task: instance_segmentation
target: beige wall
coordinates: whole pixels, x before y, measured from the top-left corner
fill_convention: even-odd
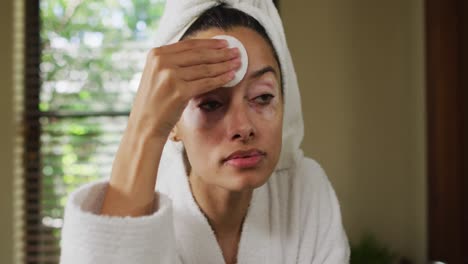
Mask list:
[[[324,167],[333,183],[341,203],[344,224],[351,241],[357,241],[364,231],[374,232],[378,238],[398,252],[410,257],[418,263],[423,263],[426,252],[426,221],[424,109],[423,12],[422,0],[389,0],[385,1],[363,0],[346,1],[332,0],[284,0],[279,3],[289,45],[297,71],[302,94],[305,125],[305,139],[303,145],[306,154],[318,160]]]
[[[12,153],[13,123],[12,112],[12,80],[13,82],[12,51],[13,44],[12,35],[12,10],[12,0],[0,1],[0,31],[2,35],[0,43],[0,118],[2,125],[0,132],[0,202],[1,206],[0,229],[0,263],[12,263],[12,215],[12,166],[13,168]]]

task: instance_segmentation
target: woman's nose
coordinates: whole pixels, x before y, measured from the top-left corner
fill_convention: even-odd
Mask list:
[[[243,107],[238,107],[235,109],[231,109],[228,119],[229,129],[229,133],[231,140],[236,141],[238,140],[246,143],[250,141],[254,138],[256,134],[256,130],[254,125],[249,114],[248,110]]]

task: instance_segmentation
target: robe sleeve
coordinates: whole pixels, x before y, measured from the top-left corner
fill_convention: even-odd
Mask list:
[[[324,264],[347,264],[350,260],[350,249],[348,239],[342,223],[342,219],[339,202],[335,192],[327,176],[319,164],[312,160],[308,160],[303,173],[308,174],[313,174],[304,185],[303,193],[306,194],[303,198],[303,205],[307,207],[306,214],[304,214],[302,221],[304,230],[302,240],[300,244],[300,253],[299,263]],[[314,251],[313,255],[306,254]]]
[[[60,264],[71,264],[112,263],[116,264],[131,263],[147,264],[162,263],[177,263],[176,247],[174,235],[172,205],[170,199],[164,194],[155,191],[155,207],[152,214],[139,217],[120,217],[99,215],[105,193],[108,185],[108,181],[101,181],[87,184],[74,191],[69,197],[65,210],[64,223],[62,231]]]

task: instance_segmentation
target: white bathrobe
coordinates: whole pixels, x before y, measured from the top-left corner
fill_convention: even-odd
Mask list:
[[[238,264],[288,264],[292,263],[335,264],[348,263],[350,254],[348,240],[342,224],[339,203],[333,188],[321,167],[311,159],[304,157],[300,147],[303,136],[303,123],[299,90],[294,69],[278,12],[270,0],[224,0],[229,6],[243,11],[257,19],[265,28],[278,54],[284,81],[285,104],[283,128],[282,150],[279,162],[266,184],[254,190],[252,199],[243,225],[238,254]],[[150,264],[163,263],[181,263],[224,264],[222,253],[215,236],[207,220],[193,199],[183,165],[180,144],[168,141],[165,146],[159,169],[155,193],[156,205],[152,215],[137,217],[114,217],[98,215],[109,180],[87,184],[74,191],[69,197],[65,212],[65,217],[61,244],[61,264],[122,263]],[[177,41],[190,24],[205,10],[221,2],[213,0],[168,0],[157,34],[156,47]]]

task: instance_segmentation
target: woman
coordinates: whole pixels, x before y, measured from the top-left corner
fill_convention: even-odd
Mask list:
[[[265,0],[229,0],[220,5],[218,1],[168,1],[158,35],[158,46],[149,53],[127,127],[116,155],[110,180],[84,185],[71,195],[67,204],[63,231],[61,263],[345,263],[349,262],[348,240],[342,226],[339,205],[332,187],[323,171],[315,161],[304,157],[299,147],[303,134],[303,127],[299,93],[295,74],[279,16],[273,4]],[[218,35],[227,35],[238,38],[248,52],[247,73],[240,83],[230,88],[222,87],[231,81],[242,63],[238,49],[227,48],[227,42],[212,38]]]

